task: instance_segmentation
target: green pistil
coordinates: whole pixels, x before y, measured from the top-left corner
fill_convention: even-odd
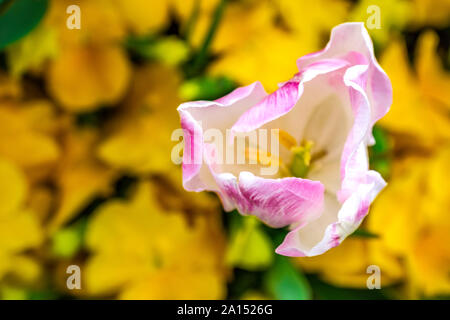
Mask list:
[[[305,178],[310,168],[311,164],[311,150],[313,146],[313,142],[309,141],[302,141],[300,146],[291,147],[292,157],[291,163],[289,169],[292,175],[292,176],[300,178]]]

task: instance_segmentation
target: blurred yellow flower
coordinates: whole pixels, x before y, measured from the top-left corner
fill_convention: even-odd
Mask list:
[[[414,7],[413,14],[414,14],[411,20],[412,25],[418,27],[426,25],[428,26],[443,27],[441,28],[448,26],[450,23],[450,0],[413,0]]]
[[[220,0],[166,0],[169,2],[175,13],[183,22],[187,22],[196,9],[198,10],[198,14],[207,15],[211,15],[212,11],[216,8]]]
[[[215,299],[224,297],[224,272],[222,264],[223,248],[222,236],[216,216],[197,216],[190,225],[182,213],[162,210],[155,197],[153,187],[148,181],[140,184],[131,200],[111,200],[99,209],[89,224],[87,232],[87,246],[93,253],[86,266],[86,287],[89,294],[96,295],[108,295],[118,293],[120,299]]]
[[[52,61],[48,71],[47,82],[49,92],[56,100],[63,107],[69,111],[89,111],[97,108],[101,106],[108,106],[117,102],[124,95],[129,83],[131,72],[129,62],[124,51],[120,47],[112,46],[91,45],[76,47],[63,51],[56,60]]]
[[[59,194],[58,207],[48,226],[50,231],[54,231],[60,226],[69,220],[97,196],[104,196],[113,190],[111,186],[113,180],[118,175],[112,169],[105,166],[95,157],[95,149],[99,140],[98,133],[95,129],[86,128],[84,129],[77,129],[73,124],[66,129],[67,131],[63,137],[62,155],[55,172],[55,182],[59,189]]]
[[[260,1],[257,6],[255,1],[245,1],[241,2],[229,2],[225,7],[222,19],[214,36],[214,40],[211,45],[211,49],[215,52],[221,53],[238,49],[254,37],[264,33],[273,22],[276,13],[271,4],[267,1]],[[199,46],[202,42],[211,24],[211,15],[201,15],[198,20],[191,40],[194,46]],[[243,18],[245,15],[245,21]]]
[[[25,72],[31,70],[38,73],[44,65],[44,62],[56,56],[58,52],[58,46],[56,30],[44,24],[42,24],[34,30],[28,35],[25,38],[9,47],[7,51],[8,64],[10,68],[10,73],[16,77],[20,76]]]
[[[439,41],[437,34],[432,31],[429,31],[422,34],[418,40],[418,47],[416,61],[416,67],[418,75],[420,88],[426,98],[440,110],[442,114],[446,114],[448,119],[449,117],[448,113],[450,110],[450,73],[444,69],[441,60],[437,53],[437,48]]]
[[[322,255],[314,257],[296,258],[296,262],[305,271],[311,273],[318,273],[322,279],[337,286],[344,287],[367,288],[367,279],[371,275],[367,273],[367,268],[372,265],[376,265],[380,267],[381,271],[381,286],[387,286],[395,283],[401,280],[403,275],[403,268],[398,259],[382,247],[381,240],[373,238],[366,239],[362,238],[352,237],[347,239],[339,246]]]
[[[295,63],[296,59],[305,54],[313,51],[317,49],[308,39],[293,36],[285,31],[273,28],[268,30],[257,37],[253,37],[243,45],[224,55],[211,65],[210,72],[214,75],[225,75],[243,84],[253,83],[257,79],[262,82],[265,88],[269,91],[275,90],[280,79],[288,79],[294,75],[297,69]],[[244,15],[241,19],[245,19]]]
[[[173,146],[170,140],[173,129],[167,126],[163,118],[153,115],[143,115],[127,119],[127,122],[121,127],[117,128],[117,130],[101,144],[98,150],[98,157],[114,168],[118,168],[135,173],[142,173],[166,171],[173,169],[174,165],[171,161],[171,150]]]
[[[37,218],[42,222],[47,220],[49,216],[53,211],[54,206],[56,197],[54,192],[51,187],[50,187],[44,183],[42,184],[38,184],[30,188],[30,192],[29,197],[27,204],[28,208],[34,212],[35,212]]]
[[[15,99],[19,98],[22,94],[22,88],[18,79],[13,78],[2,72],[0,72],[0,101],[2,101],[10,99]]]
[[[393,41],[384,52],[381,58],[381,64],[391,79],[394,94],[393,99],[393,103],[389,112],[386,116],[381,119],[380,123],[388,129],[396,133],[414,137],[413,143],[416,145],[424,144],[427,146],[439,146],[442,140],[448,140],[450,137],[450,119],[446,114],[441,111],[442,106],[434,100],[428,98],[430,93],[435,92],[434,89],[429,91],[429,85],[425,84],[428,77],[433,77],[436,88],[440,88],[445,85],[445,79],[440,76],[436,76],[435,60],[430,59],[431,53],[427,50],[434,50],[428,42],[431,39],[421,38],[427,42],[419,41],[419,61],[420,69],[423,69],[423,64],[430,67],[431,76],[426,76],[421,71],[421,76],[417,77],[408,65],[408,61],[406,48],[403,42],[399,40]],[[426,53],[428,56],[424,62],[420,62],[421,57]],[[429,64],[433,61],[433,65]]]
[[[450,269],[450,229],[448,225],[443,227],[438,227],[428,230],[424,230],[422,234],[418,237],[411,251],[407,256],[409,266],[412,295],[413,298],[421,297],[422,293],[426,296],[431,297],[441,295],[446,295],[450,294],[450,281],[449,277]]]
[[[251,83],[259,79],[269,91],[275,90],[280,79],[289,79],[296,71],[295,60],[303,55],[317,50],[323,45],[323,35],[327,35],[332,26],[338,23],[343,22],[348,9],[348,3],[344,1],[288,1],[278,0],[274,2],[262,1],[245,1],[228,4],[221,22],[212,48],[220,52],[218,59],[211,64],[210,69],[211,74],[228,76],[242,84]]]
[[[47,130],[46,125],[52,122],[51,117],[51,105],[44,101],[35,101],[24,104],[16,103],[0,103],[0,155],[13,161],[21,167],[29,170],[32,175],[34,170],[32,170],[55,162],[59,156],[59,148],[55,140]],[[42,123],[40,115],[48,118]]]
[[[450,218],[448,214],[450,203],[447,186],[450,178],[448,167],[450,160],[450,147],[444,144],[444,148],[431,158],[425,159],[414,158],[404,161],[400,169],[395,171],[389,185],[374,205],[368,221],[368,227],[370,231],[379,234],[385,248],[402,258],[405,263],[406,277],[408,281],[411,297],[416,298],[422,295],[431,296],[450,293],[450,243],[449,239],[450,231]]]
[[[345,0],[327,0],[305,1],[279,0],[275,0],[274,2],[278,8],[282,18],[288,27],[299,33],[303,36],[310,34],[310,36],[315,37],[317,42],[317,46],[321,46],[324,44],[319,41],[326,41],[330,30],[335,26],[345,21],[350,7],[350,2]]]
[[[63,50],[84,45],[88,43],[94,43],[100,45],[105,45],[112,44],[122,39],[126,34],[126,30],[121,13],[113,1],[109,0],[51,0],[49,8],[45,18],[42,23],[49,27],[54,29],[57,33],[60,46]],[[71,5],[79,5],[81,13],[80,29],[71,29],[67,28],[67,20],[70,15],[65,10]]]
[[[0,161],[0,264],[0,283],[5,275],[11,274],[25,281],[30,281],[36,278],[39,272],[39,268],[33,260],[23,252],[23,251],[35,248],[41,244],[43,236],[40,226],[33,212],[25,208],[25,203],[28,193],[28,187],[26,179],[22,171],[11,162],[1,158]]]
[[[116,7],[118,12],[122,18],[125,28],[134,33],[140,35],[146,35],[152,32],[160,31],[169,25],[171,14],[175,14],[179,21],[183,26],[188,23],[190,18],[194,11],[198,10],[197,14],[201,15],[209,14],[219,1],[215,0],[162,0],[158,1],[138,0],[113,0],[112,2]]]
[[[179,74],[173,68],[155,64],[151,64],[137,71],[130,93],[124,102],[125,112],[119,114],[111,134],[103,141],[98,150],[99,157],[113,167],[139,173],[153,172],[173,170],[174,166],[171,160],[171,150],[175,143],[171,141],[172,132],[179,127],[178,117],[176,108],[180,101],[178,97],[178,87],[180,80]]]
[[[117,6],[118,10],[124,21],[126,26],[133,32],[137,34],[146,34],[150,31],[156,31],[165,25],[166,25],[169,19],[169,8],[167,0],[154,1],[142,0],[113,0],[112,2]]]
[[[221,205],[219,200],[215,195],[203,192],[193,193],[188,192],[183,188],[181,183],[182,179],[182,172],[180,166],[173,167],[173,169],[167,172],[157,173],[154,176],[159,186],[156,191],[158,199],[164,208],[171,211],[181,211],[193,216],[201,214],[210,215],[214,215],[221,211]]]

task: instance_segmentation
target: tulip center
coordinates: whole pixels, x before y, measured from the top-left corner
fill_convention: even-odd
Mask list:
[[[306,178],[312,167],[317,164],[317,161],[326,155],[326,151],[322,150],[316,150],[314,141],[303,139],[299,144],[294,137],[285,131],[280,129],[279,132],[279,143],[290,151],[289,159],[285,162],[282,158],[258,147],[245,147],[245,157],[246,161],[256,163],[260,165],[267,166],[277,165],[278,166],[281,177],[291,177]]]
[[[290,157],[290,161],[288,165],[281,165],[282,175],[285,176],[292,176],[300,178],[305,178],[310,170],[314,162],[322,158],[326,155],[326,151],[322,150],[316,151],[314,149],[314,142],[310,140],[302,140],[299,145],[296,139],[286,132],[287,131],[280,130],[280,143],[288,149],[291,153]]]

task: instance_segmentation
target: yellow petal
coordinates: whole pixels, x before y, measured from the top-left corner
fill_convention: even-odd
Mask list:
[[[423,292],[426,296],[443,295],[450,293],[450,240],[450,225],[439,227],[424,231],[417,240],[415,245],[408,258],[411,274],[411,282],[414,287],[418,287],[420,292]]]
[[[130,66],[127,57],[121,48],[109,45],[87,46],[73,47],[63,51],[57,59],[52,62],[49,68],[47,79],[47,83],[50,94],[67,110],[76,112],[93,110],[103,105],[111,105],[117,103],[123,96],[128,86],[130,75]]]
[[[418,50],[416,58],[416,63],[420,86],[422,91],[425,96],[432,100],[431,102],[443,107],[442,113],[444,114],[450,111],[450,73],[444,69],[439,57],[436,52],[439,39],[437,35],[433,32],[429,31],[421,35],[418,41]]]
[[[446,0],[413,0],[414,10],[412,10],[413,16],[411,22],[415,27],[428,26],[433,26],[442,28],[449,25],[450,17],[450,1]]]
[[[261,2],[257,4],[250,2],[231,2],[227,4],[213,41],[211,45],[212,50],[217,52],[232,51],[239,48],[254,37],[262,34],[273,21],[276,12],[270,4],[266,2]],[[201,45],[210,26],[212,17],[210,14],[205,13],[200,15],[195,27],[191,40],[195,46]]]
[[[47,59],[55,57],[58,51],[58,47],[56,30],[44,24],[40,25],[22,40],[7,48],[8,63],[10,67],[10,71],[14,77],[20,76],[25,72],[29,70],[39,70]]]
[[[279,7],[282,16],[290,27],[301,33],[310,33],[318,36],[322,32],[327,32],[336,25],[345,21],[349,7],[349,3],[341,0],[337,1],[331,0],[303,1],[277,0],[275,2]]]
[[[402,277],[403,270],[393,254],[385,250],[381,241],[377,239],[348,238],[342,244],[335,248],[320,256],[296,259],[296,261],[305,271],[313,273],[318,273],[324,280],[337,286],[346,287],[366,288],[367,284],[367,280],[370,274],[367,274],[367,267],[371,265],[375,265],[379,266],[383,274],[383,285],[388,285],[397,281]]]
[[[398,254],[402,254],[411,247],[417,231],[424,218],[418,210],[417,198],[420,193],[421,186],[420,182],[423,176],[423,171],[419,168],[426,164],[418,160],[414,165],[401,175],[393,176],[387,188],[382,191],[372,206],[368,221],[368,227],[370,231],[380,236],[388,249]]]
[[[220,56],[210,67],[210,72],[215,75],[226,75],[242,84],[248,84],[254,82],[256,78],[261,81],[266,89],[269,91],[277,90],[279,82],[290,79],[297,69],[294,63],[298,57],[317,50],[316,38],[312,37],[308,34],[300,36],[275,28],[270,28],[263,33],[246,41],[242,46],[238,47],[226,54]],[[272,50],[268,48],[277,48]]]
[[[137,72],[130,93],[126,99],[125,104],[127,109],[120,113],[115,121],[112,132],[99,146],[98,154],[101,159],[113,167],[139,173],[153,172],[173,170],[174,166],[170,158],[171,151],[175,143],[171,141],[171,136],[174,130],[179,128],[179,119],[176,109],[180,101],[177,95],[180,76],[174,69],[155,64],[146,66]]]
[[[0,252],[11,254],[15,254],[27,249],[35,247],[41,244],[43,237],[41,228],[33,212],[25,210],[20,210],[15,212],[7,218],[3,218],[0,224],[0,231],[2,235],[0,239]]]
[[[169,212],[162,210],[155,197],[154,188],[148,183],[141,183],[130,200],[113,200],[100,207],[88,227],[86,240],[88,247],[94,254],[86,266],[86,282],[89,293],[97,295],[121,292],[120,297],[140,299],[144,297],[168,297],[177,298],[186,297],[213,298],[222,297],[224,275],[221,268],[223,251],[221,234],[217,232],[217,221],[213,222],[200,216],[194,219],[193,224],[189,225],[183,215],[177,212]],[[181,283],[176,279],[185,279]],[[106,268],[108,272],[101,272]]]
[[[95,157],[94,149],[98,140],[98,136],[96,131],[88,129],[84,130],[69,129],[69,133],[65,137],[63,142],[64,148],[64,156],[59,163],[59,167],[57,171],[56,183],[60,191],[59,205],[57,211],[49,223],[49,227],[50,231],[56,230],[60,226],[69,220],[75,215],[97,196],[106,195],[111,191],[111,182],[115,177],[115,172],[101,164]]]
[[[145,34],[152,31],[158,30],[168,23],[169,17],[169,1],[165,0],[156,1],[140,0],[113,0],[113,2],[117,7],[125,23],[132,32],[139,34]]]
[[[132,172],[140,173],[166,171],[175,168],[170,156],[173,145],[170,139],[173,131],[164,124],[164,120],[159,117],[149,115],[141,118],[135,118],[134,124],[131,120],[128,125],[105,140],[100,146],[98,150],[98,154],[101,159],[113,167],[128,170]]]
[[[54,0],[49,1],[50,5],[46,15],[42,23],[51,28],[57,30],[59,47],[64,50],[73,46],[85,45],[86,43],[105,44],[110,44],[121,40],[126,34],[126,27],[122,18],[121,13],[111,0]],[[71,5],[77,5],[81,8],[80,21],[80,29],[69,29],[67,26],[67,21],[71,15],[67,14],[66,9]]]
[[[33,127],[32,123],[28,121],[26,109],[4,107],[0,109],[0,155],[12,160],[20,166],[27,168],[44,165],[54,162],[59,156],[59,149],[53,138],[47,134],[41,132]],[[12,140],[14,143],[12,146]]]
[[[394,41],[384,52],[381,59],[381,64],[389,76],[392,83],[394,93],[392,106],[388,114],[380,120],[380,123],[394,132],[410,136],[415,140],[416,148],[418,143],[423,143],[429,146],[439,145],[441,140],[450,138],[450,120],[432,105],[428,103],[428,101],[421,92],[417,80],[409,68],[405,45],[399,41]]]
[[[0,217],[4,217],[9,214],[20,208],[24,203],[28,188],[26,180],[22,172],[12,163],[4,159],[0,159]]]
[[[191,272],[181,272],[177,270],[165,270],[155,274],[140,282],[126,287],[118,298],[127,300],[132,299],[145,300],[162,299],[191,299],[212,300],[224,298],[224,292],[223,279],[217,274],[209,271],[199,270]]]
[[[8,76],[2,72],[0,72],[0,98],[1,100],[5,99],[16,99],[22,96],[22,88],[18,79],[15,79],[9,76]]]

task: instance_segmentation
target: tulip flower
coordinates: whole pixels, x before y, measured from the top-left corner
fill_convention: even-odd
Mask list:
[[[362,23],[346,23],[333,28],[329,42],[323,50],[297,59],[298,72],[289,80],[281,84],[275,92],[268,94],[259,82],[237,89],[216,101],[199,101],[183,103],[178,108],[184,135],[183,172],[183,185],[186,190],[199,192],[205,190],[216,192],[220,198],[226,211],[237,209],[242,215],[253,215],[269,226],[276,228],[289,227],[290,231],[276,250],[278,254],[289,256],[313,256],[321,254],[338,245],[360,225],[374,199],[386,184],[379,173],[369,169],[367,147],[374,143],[372,132],[373,125],[386,114],[392,101],[392,88],[388,77],[377,63],[370,38]]]

